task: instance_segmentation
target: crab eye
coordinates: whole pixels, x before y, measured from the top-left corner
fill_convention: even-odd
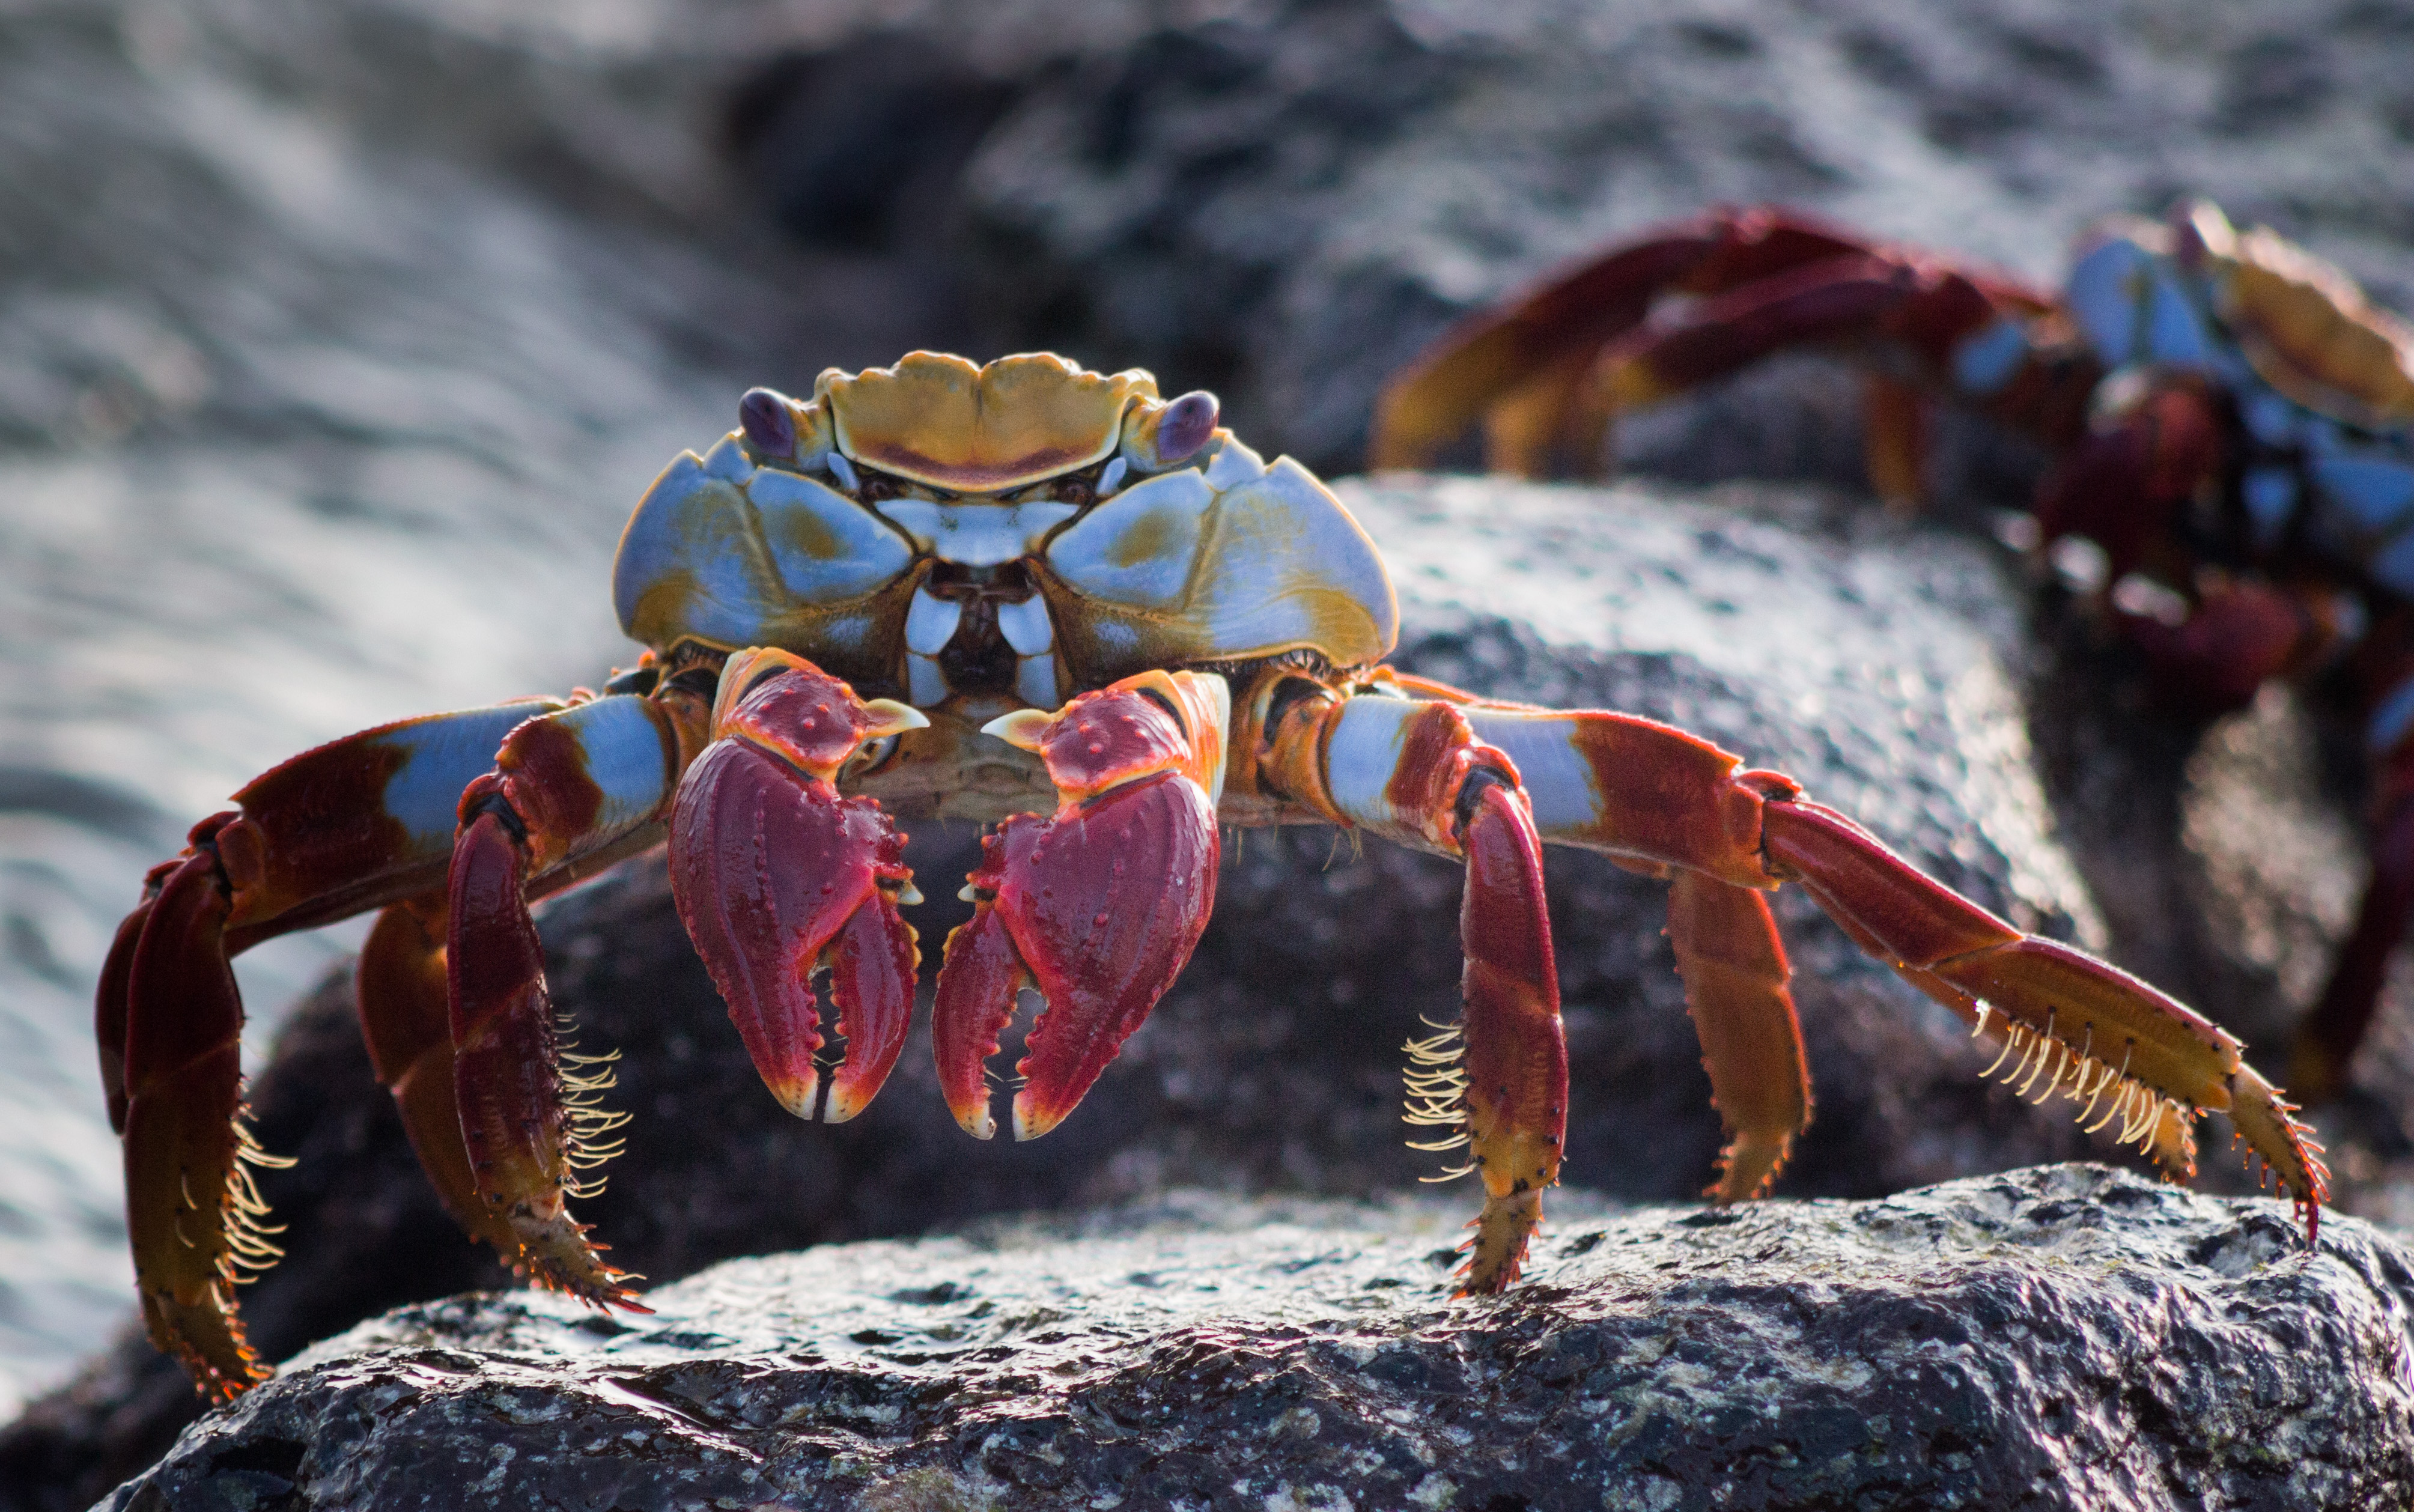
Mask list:
[[[1217,423],[1219,408],[1215,395],[1202,391],[1193,391],[1171,401],[1159,418],[1155,445],[1161,466],[1171,467],[1188,458],[1208,441]]]
[[[769,456],[793,460],[797,438],[794,417],[785,397],[771,390],[757,387],[745,393],[738,407],[741,430],[756,451]]]

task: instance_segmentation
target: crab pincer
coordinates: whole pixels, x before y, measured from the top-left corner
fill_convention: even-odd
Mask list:
[[[710,725],[712,739],[681,779],[670,834],[671,877],[678,911],[769,1090],[798,1118],[845,1122],[871,1102],[894,1064],[909,1029],[918,956],[916,933],[899,913],[899,903],[919,901],[902,856],[904,839],[874,799],[840,797],[834,779],[865,742],[927,726],[927,718],[901,703],[859,700],[848,686],[786,651],[761,649],[733,655],[723,669]],[[815,1059],[824,1045],[813,979],[826,967],[847,1055],[827,1076]]]
[[[1012,1102],[1016,1138],[1037,1138],[1069,1114],[1186,964],[1212,912],[1220,849],[1214,809],[1222,786],[1229,691],[1220,675],[1152,670],[1076,699],[1055,713],[1026,709],[990,723],[985,732],[1042,755],[1061,799],[1054,816],[1016,815],[985,840],[983,863],[968,879],[976,914],[947,941],[933,1009],[933,1039],[943,1093],[961,1126],[979,1138],[995,1133],[984,1069],[1023,985],[1035,985],[1047,1001],[1017,1070],[1025,1081]]]

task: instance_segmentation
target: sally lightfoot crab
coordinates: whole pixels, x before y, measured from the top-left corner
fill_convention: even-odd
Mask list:
[[[1334,496],[1290,460],[1266,463],[1219,426],[1212,395],[1161,399],[1146,373],[1095,374],[1049,354],[990,363],[914,352],[887,369],[822,375],[810,402],[753,390],[732,434],[669,467],[631,517],[615,569],[618,611],[646,655],[597,693],[428,716],[339,739],[258,778],[152,876],[103,972],[97,1024],[112,1119],[124,1135],[132,1244],[150,1333],[219,1399],[264,1378],[235,1314],[235,1282],[273,1256],[246,1166],[231,954],[272,935],[380,908],[357,979],[370,1056],[448,1208],[530,1279],[605,1308],[641,1306],[568,1207],[609,1147],[600,1073],[559,1046],[529,901],[663,842],[679,912],[771,1094],[802,1119],[848,1119],[874,1097],[905,1041],[919,956],[899,814],[992,823],[938,973],[931,1030],[945,1100],[970,1134],[996,1132],[988,1064],[1025,987],[1045,998],[1004,1114],[1018,1139],[1046,1134],[1071,1112],[1183,968],[1212,911],[1223,827],[1312,822],[1357,830],[1463,859],[1464,1015],[1410,1045],[1408,1118],[1486,1188],[1460,1289],[1494,1293],[1514,1280],[1560,1163],[1569,1076],[1541,868],[1544,842],[1590,848],[1671,883],[1670,933],[1729,1140],[1711,1193],[1723,1202],[1766,1193],[1810,1113],[1810,1089],[1767,891],[1798,882],[1857,942],[2000,1045],[2023,1091],[2063,1093],[2184,1178],[2200,1111],[2221,1109],[2315,1227],[2328,1173],[2291,1109],[2224,1032],[2145,984],[2068,947],[2025,935],[1915,871],[1855,823],[1694,735],[1633,716],[1501,704],[1388,669],[1395,600],[1376,549]]]
[[[1721,209],[1656,229],[1566,269],[1455,326],[1385,388],[1368,451],[1375,467],[1428,466],[1457,435],[1481,423],[1491,467],[1524,474],[1600,471],[1616,420],[1794,348],[1825,346],[1864,365],[1867,474],[1875,493],[1906,509],[1922,497],[1930,412],[1941,401],[2038,440],[2052,454],[2025,532],[2041,551],[2079,565],[2088,596],[2174,703],[2207,715],[2243,705],[2270,679],[2332,673],[2362,716],[2374,792],[2366,829],[2373,876],[2328,983],[2300,1029],[2287,1075],[2298,1092],[2319,1101],[2340,1091],[2414,906],[2414,328],[2373,304],[2347,275],[2261,227],[2241,232],[2211,203],[2187,201],[2162,225],[2120,216],[2085,233],[2059,295],[1926,249],[1882,243],[1784,208]]]

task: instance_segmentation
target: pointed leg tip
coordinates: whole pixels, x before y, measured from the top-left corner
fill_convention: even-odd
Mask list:
[[[993,1138],[996,1131],[995,1120],[985,1103],[969,1107],[951,1107],[951,1112],[960,1127],[974,1138],[986,1141]]]

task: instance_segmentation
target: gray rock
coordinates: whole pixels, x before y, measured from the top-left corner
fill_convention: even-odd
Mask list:
[[[188,1506],[470,1509],[540,1505],[633,1508],[2308,1508],[2399,1505],[2414,1491],[2414,1392],[2404,1365],[2414,1304],[2414,1251],[2356,1221],[2335,1222],[2309,1256],[2274,1204],[2193,1196],[2096,1166],[2060,1166],[1963,1180],[1872,1202],[1776,1202],[1730,1212],[1576,1210],[1556,1224],[1527,1282],[1498,1301],[1448,1301],[1454,1208],[1255,1204],[1200,1194],[1065,1222],[1003,1222],[946,1238],[856,1245],[730,1263],[653,1294],[654,1317],[606,1321],[547,1296],[476,1294],[394,1312],[307,1352],[279,1379],[188,1431],[164,1463],[103,1504],[114,1512]]]

